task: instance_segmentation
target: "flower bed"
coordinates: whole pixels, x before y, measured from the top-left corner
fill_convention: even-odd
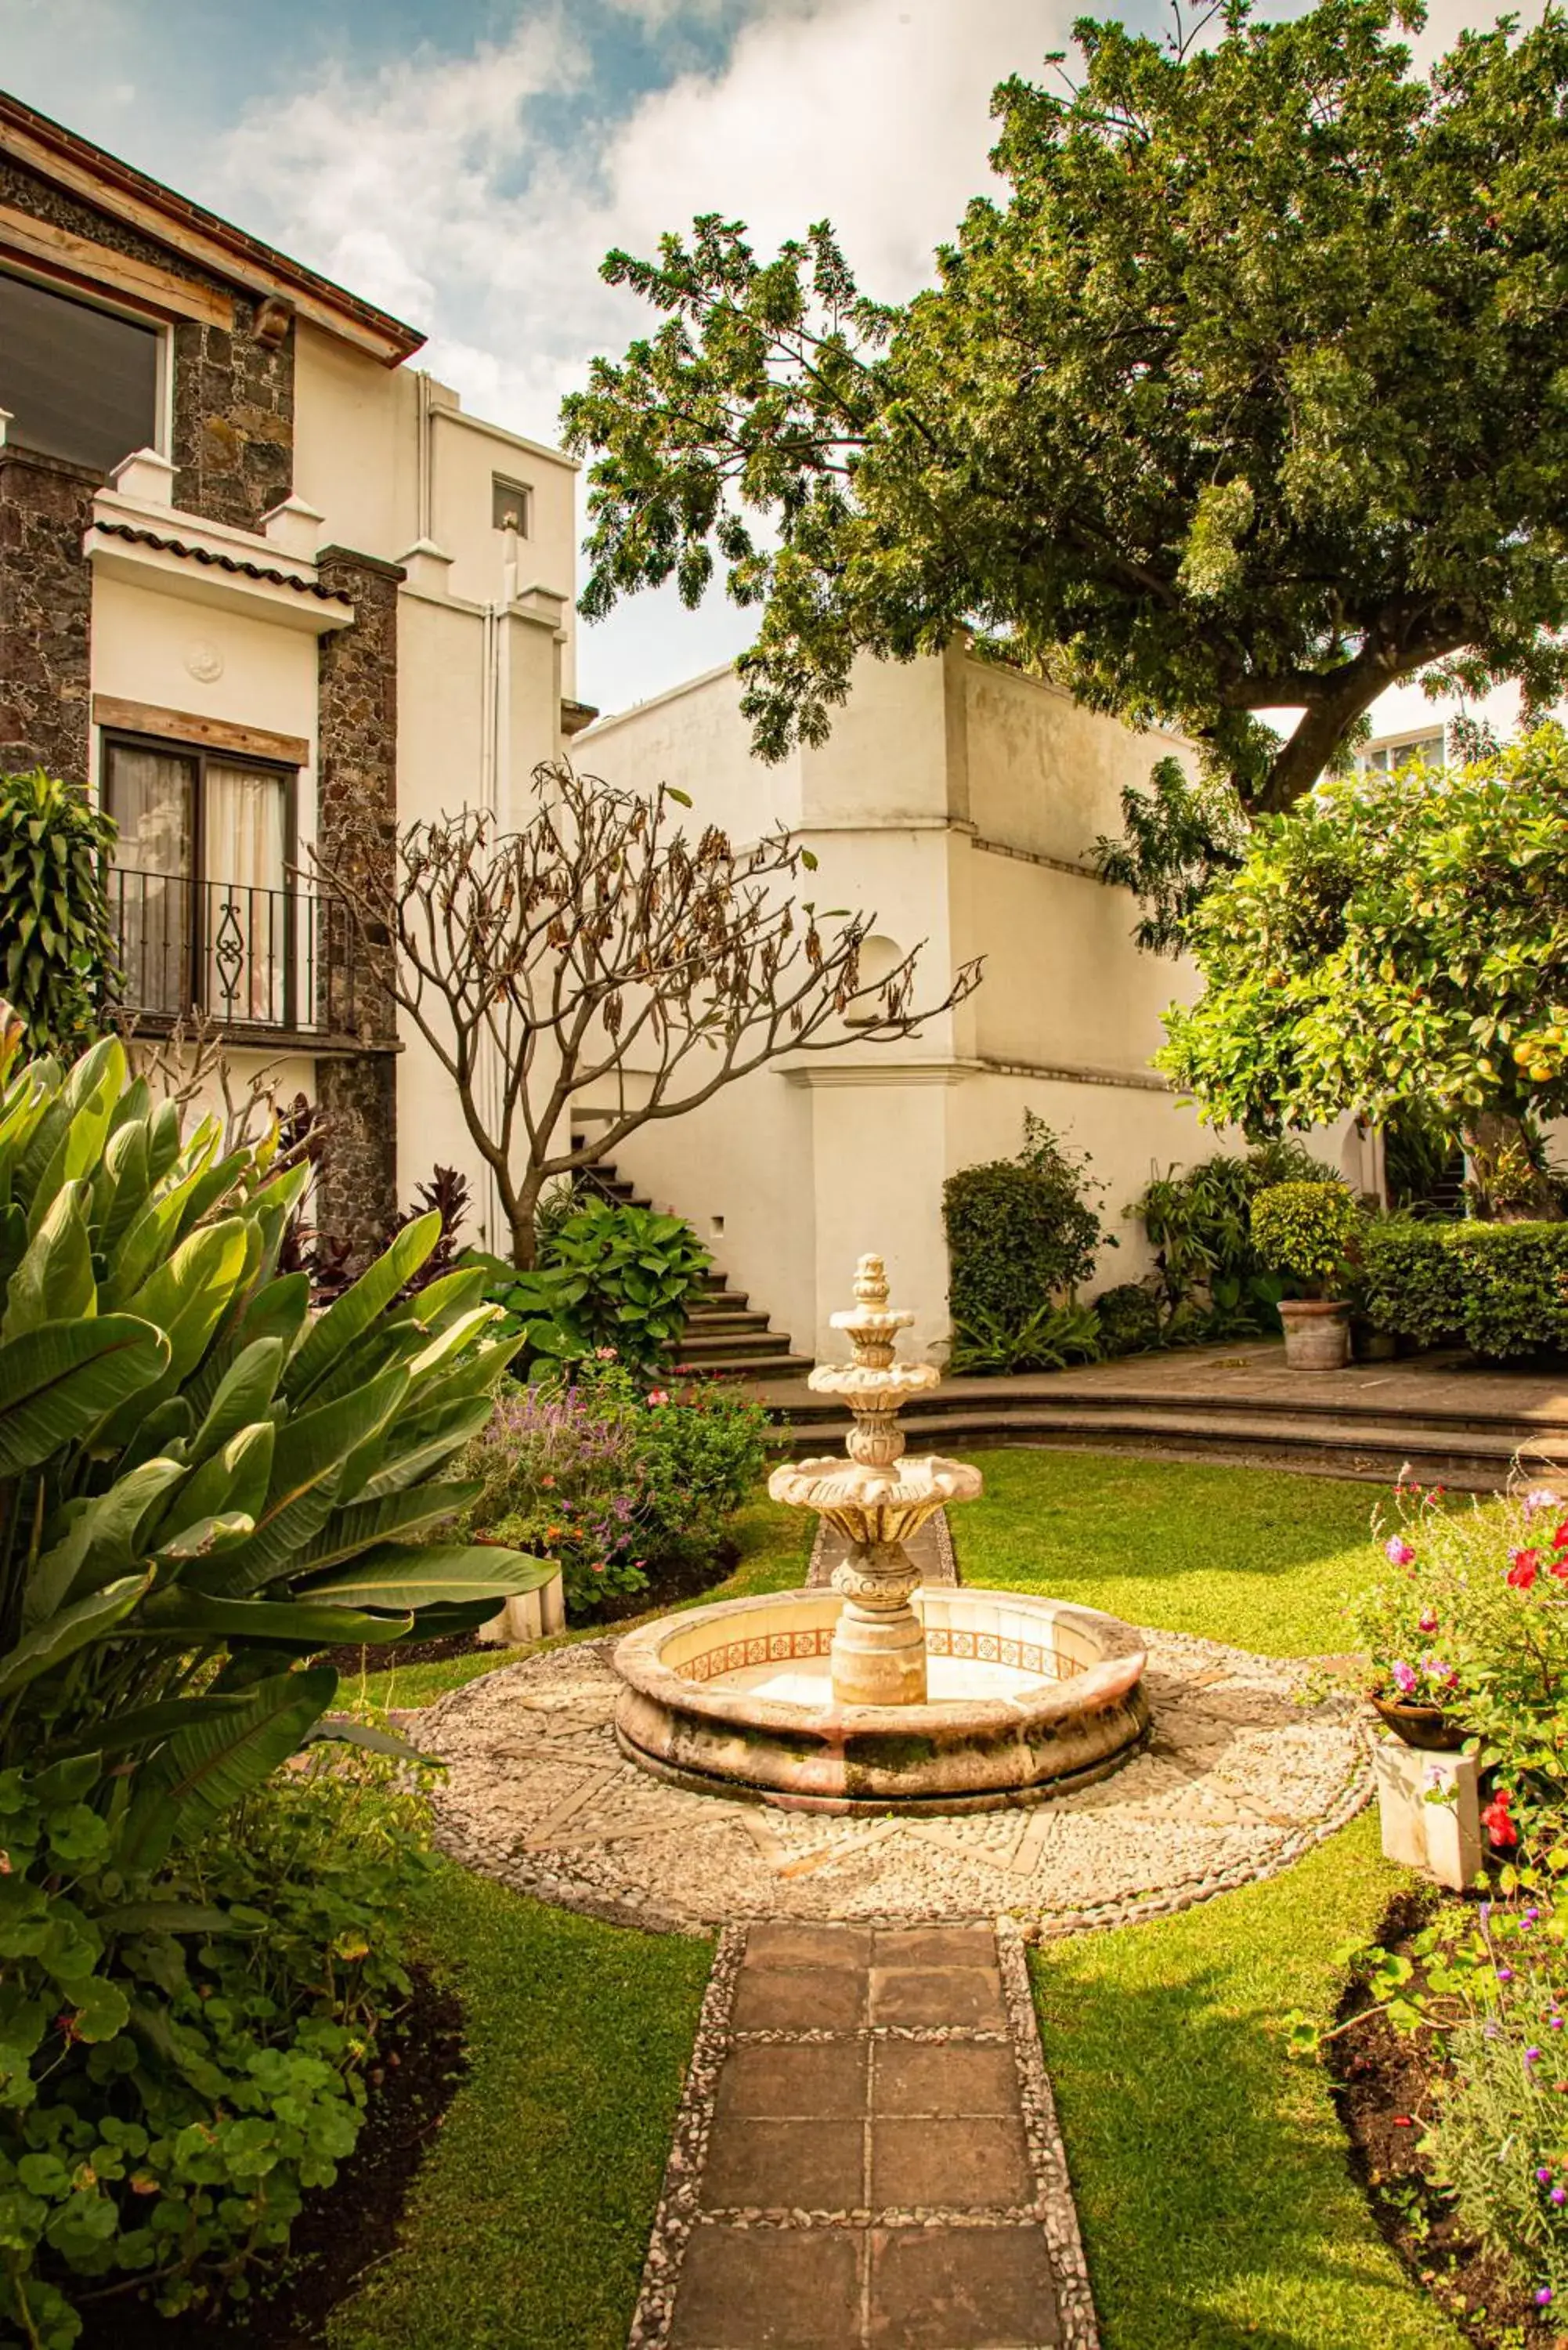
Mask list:
[[[483,1488],[469,1514],[472,1529],[560,1564],[570,1615],[612,1615],[655,1586],[700,1588],[721,1565],[728,1520],[755,1485],[765,1458],[765,1416],[760,1408],[724,1385],[680,1378],[645,1390],[607,1347],[571,1376],[504,1392],[489,1426],[472,1443],[465,1466]]]

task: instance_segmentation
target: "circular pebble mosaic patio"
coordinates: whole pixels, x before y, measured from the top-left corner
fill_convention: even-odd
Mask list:
[[[1012,1916],[1025,1935],[1054,1936],[1171,1911],[1279,1869],[1354,1815],[1371,1794],[1366,1740],[1356,1709],[1344,1700],[1304,1701],[1305,1667],[1199,1639],[1148,1631],[1147,1682],[1154,1721],[1149,1745],[1108,1780],[1032,1808],[949,1817],[846,1817],[786,1811],[669,1787],[621,1759],[614,1739],[613,1640],[583,1642],[500,1669],[454,1690],[418,1719],[419,1743],[451,1766],[437,1799],[438,1841],[452,1856],[527,1893],[563,1906],[654,1929],[693,1931],[737,1918],[897,1922]]]

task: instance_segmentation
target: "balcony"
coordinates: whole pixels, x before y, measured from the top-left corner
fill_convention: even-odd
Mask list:
[[[340,899],[307,887],[265,888],[115,867],[107,877],[119,971],[117,1003],[141,1028],[155,1033],[197,1014],[237,1042],[324,1051],[395,1049],[384,992],[377,985],[369,957]]]

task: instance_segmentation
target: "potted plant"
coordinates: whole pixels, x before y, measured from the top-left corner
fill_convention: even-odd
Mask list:
[[[1251,1202],[1251,1218],[1254,1249],[1266,1268],[1301,1283],[1306,1295],[1279,1301],[1288,1367],[1323,1371],[1344,1367],[1348,1359],[1349,1306],[1344,1294],[1360,1211],[1346,1186],[1335,1180],[1287,1182],[1262,1190]]]
[[[1453,1648],[1461,1630],[1456,1617],[1459,1594],[1432,1557],[1426,1544],[1407,1539],[1414,1527],[1389,1535],[1384,1553],[1394,1573],[1360,1595],[1354,1608],[1356,1646],[1371,1659],[1366,1693],[1381,1720],[1406,1745],[1429,1752],[1459,1752],[1469,1731],[1457,1711],[1460,1677]]]

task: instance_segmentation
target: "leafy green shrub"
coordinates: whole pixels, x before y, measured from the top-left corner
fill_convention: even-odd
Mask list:
[[[954,1330],[954,1368],[996,1369],[1009,1355],[1014,1368],[1032,1367],[1042,1346],[1054,1352],[1050,1332],[1054,1308],[1074,1303],[1075,1290],[1092,1275],[1101,1240],[1101,1221],[1088,1197],[1087,1159],[1072,1154],[1035,1116],[1026,1113],[1024,1146],[1016,1159],[978,1164],[950,1176],[943,1186],[943,1218],[950,1259],[950,1303]]]
[[[548,1226],[540,1241],[540,1263],[525,1273],[493,1257],[469,1255],[463,1262],[483,1266],[487,1275],[485,1295],[508,1315],[507,1327],[524,1336],[531,1374],[540,1376],[611,1347],[619,1361],[649,1373],[668,1364],[685,1326],[689,1308],[712,1260],[684,1220],[634,1207],[596,1201]]]
[[[568,1611],[576,1617],[647,1588],[651,1572],[683,1563],[702,1568],[718,1559],[728,1518],[752,1491],[765,1459],[765,1417],[761,1409],[717,1381],[644,1392],[636,1378],[618,1363],[591,1359],[577,1366],[570,1378],[551,1376],[503,1394],[492,1422],[469,1448],[463,1465],[480,1487],[467,1518],[472,1528],[549,1557],[560,1565]]]
[[[116,960],[104,876],[118,829],[78,787],[47,776],[41,769],[0,778],[0,988],[22,1022],[35,1052],[74,1052],[87,1042],[98,1025],[101,997]]]
[[[1046,1302],[1020,1324],[981,1314],[973,1321],[954,1320],[949,1367],[956,1375],[1005,1375],[1064,1368],[1072,1362],[1096,1360],[1101,1352],[1099,1318],[1095,1306],[1071,1303],[1061,1306]]]
[[[1568,2024],[1558,1995],[1565,1920],[1544,1890],[1527,1901],[1447,1904],[1414,1939],[1409,1952],[1373,1951],[1370,1984],[1376,2006],[1400,2032],[1430,2035],[1429,2116],[1417,2146],[1420,2166],[1439,2193],[1454,2206],[1465,2234],[1481,2241],[1508,2276],[1547,2311],[1568,2294],[1568,2164],[1563,2152],[1563,2096],[1568,2090]]]
[[[474,1494],[438,1474],[486,1420],[511,1348],[494,1339],[479,1274],[456,1273],[398,1302],[438,1238],[440,1216],[421,1218],[327,1311],[309,1319],[306,1275],[275,1274],[276,1251],[308,1170],[275,1163],[275,1137],[223,1153],[215,1119],[183,1136],[180,1108],[128,1082],[121,1045],[103,1042],[66,1072],[47,1057],[13,1069],[19,1032],[10,1029],[0,1050],[0,1762],[9,1856],[0,1887],[0,2154],[18,2180],[7,2256],[16,2294],[36,2294],[52,2343],[71,2338],[64,2305],[30,2272],[42,2246],[74,2268],[118,2241],[119,2220],[88,2182],[61,2216],[23,2161],[52,2149],[51,2131],[112,2121],[155,2142],[172,2076],[189,2077],[216,2113],[226,2093],[171,2022],[177,1972],[166,1950],[128,1993],[122,1978],[148,1932],[207,1942],[234,1929],[213,1905],[181,1910],[189,1852],[311,1736],[377,1737],[331,1712],[337,1673],[306,1659],[338,1642],[387,1642],[473,1625],[549,1571],[531,1558],[429,1536]],[[250,2231],[219,2192],[213,2226],[234,2252]],[[186,2272],[152,2213],[153,2274]]]
[[[252,2270],[280,2254],[306,2191],[329,2186],[360,2134],[368,2069],[384,2053],[409,1990],[400,1920],[427,1856],[426,1808],[400,1764],[363,1752],[348,1762],[266,1783],[167,1868],[151,1898],[126,1899],[106,1821],[71,1793],[70,1765],[42,1774],[0,1773],[0,1826],[11,1869],[0,1932],[5,1951],[6,2039],[0,2120],[0,2195],[13,2290],[40,2343],[68,2345],[80,2322],[69,2303],[140,2278],[170,2315],[248,2292]],[[83,1998],[61,1969],[91,1952],[90,1989]],[[40,2008],[48,2020],[31,2069],[24,2045]]]
[[[1125,1212],[1141,1221],[1153,1253],[1163,1309],[1159,1343],[1172,1347],[1271,1334],[1279,1330],[1277,1305],[1287,1284],[1260,1259],[1251,1236],[1251,1203],[1261,1191],[1283,1182],[1335,1180],[1334,1170],[1314,1159],[1303,1144],[1290,1138],[1257,1143],[1244,1157],[1219,1154],[1183,1170],[1155,1177]]]
[[[1361,1243],[1366,1310],[1376,1326],[1429,1346],[1459,1337],[1479,1355],[1501,1358],[1568,1347],[1568,1223],[1459,1223],[1391,1219],[1368,1225]]]
[[[1157,1348],[1162,1342],[1162,1320],[1158,1297],[1149,1286],[1140,1283],[1126,1283],[1101,1293],[1092,1302],[1098,1322],[1099,1348],[1106,1357],[1118,1357]]]
[[[1256,1251],[1266,1265],[1305,1284],[1310,1295],[1323,1295],[1325,1288],[1342,1280],[1360,1221],[1360,1211],[1345,1186],[1338,1182],[1286,1182],[1261,1191],[1251,1203],[1251,1233]]]

